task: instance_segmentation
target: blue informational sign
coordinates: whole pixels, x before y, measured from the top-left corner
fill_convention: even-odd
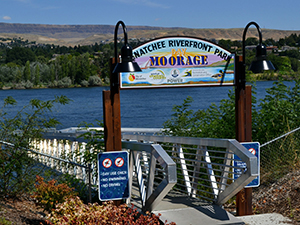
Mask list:
[[[99,198],[101,201],[105,201],[123,199],[129,198],[129,155],[127,151],[116,151],[112,152],[104,152],[98,154],[98,165],[99,187]]]
[[[258,172],[260,175],[260,144],[257,142],[249,142],[245,143],[240,143],[246,148],[254,155],[258,158]],[[246,167],[246,163],[245,163],[241,161],[234,161],[234,166],[236,167],[240,167],[241,169],[235,168],[234,171],[234,179],[236,180],[242,173],[242,169],[247,168]],[[247,185],[246,184],[245,188],[255,187],[258,187],[260,184],[260,176],[258,176]],[[234,159],[237,160],[241,160],[238,156],[234,155]]]

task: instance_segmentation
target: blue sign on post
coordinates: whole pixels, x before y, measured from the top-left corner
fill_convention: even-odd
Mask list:
[[[128,152],[124,151],[115,151],[113,152],[104,152],[98,154],[98,165],[99,187],[99,198],[101,201],[105,201],[123,199],[129,198],[129,156]]]
[[[260,174],[260,144],[257,142],[249,142],[247,143],[241,143],[244,147],[248,149],[251,153],[257,157],[258,163],[258,171]],[[234,180],[235,180],[239,177],[242,172],[242,168],[243,169],[246,168],[246,163],[245,163],[241,161],[234,161],[234,166],[236,167],[240,167],[241,169],[235,168],[234,169]],[[258,187],[260,184],[260,176],[258,176],[247,185],[246,184],[245,188],[255,187]],[[234,159],[237,160],[241,160],[238,156],[234,155]]]

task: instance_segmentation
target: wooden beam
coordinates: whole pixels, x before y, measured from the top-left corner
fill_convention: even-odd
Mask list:
[[[244,72],[243,60],[243,56],[237,56],[235,64],[236,66],[235,71],[236,69],[236,77],[235,102],[235,111],[236,115],[235,119],[236,121],[236,140],[240,142],[252,142],[252,113],[251,86],[244,86],[243,80],[240,80]],[[245,188],[239,192],[236,196],[236,212],[237,216],[249,215],[253,214],[252,205],[252,188]]]

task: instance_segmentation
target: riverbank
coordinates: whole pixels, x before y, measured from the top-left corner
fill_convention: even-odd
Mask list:
[[[14,86],[16,85],[10,86],[4,86],[0,87],[0,90],[15,90],[38,89],[43,89],[60,88],[80,88],[97,87],[108,87],[109,85],[110,84],[106,84],[102,85],[98,85],[88,86],[90,85],[85,86],[79,85],[63,86],[48,86],[42,85],[34,86],[30,88],[27,88],[23,86]]]
[[[0,85],[0,90],[13,90],[34,89],[38,89],[59,88],[77,88],[98,87],[108,87],[111,85],[103,82],[99,85],[89,85],[89,83],[88,82],[83,85],[77,84],[73,85],[55,82],[47,85],[41,84],[37,85],[33,85],[31,82],[27,83],[5,84]],[[249,81],[277,81],[275,80],[291,81],[297,79],[298,76],[299,78],[299,74],[285,72],[287,73],[278,73],[267,71],[265,73],[261,73],[257,74],[249,73],[246,76],[246,80]]]
[[[246,81],[277,81],[275,80],[291,81],[297,79],[299,76],[299,74],[295,73],[285,73],[279,72],[281,73],[276,73],[272,71],[267,71],[263,73],[254,74],[252,73],[247,75]]]

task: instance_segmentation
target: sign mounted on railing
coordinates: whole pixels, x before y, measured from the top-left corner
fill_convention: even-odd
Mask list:
[[[207,41],[201,39],[188,37],[165,37],[150,41],[134,49],[133,48],[133,55],[143,72],[131,73],[120,73],[120,79],[121,89],[130,88],[147,88],[162,87],[207,86],[234,85],[234,55],[219,46]]]
[[[129,198],[129,160],[127,151],[115,151],[111,152],[103,152],[98,154],[98,165],[99,187],[99,199],[102,201],[114,200],[123,199]]]
[[[248,149],[249,153],[250,152],[257,157],[258,161],[258,171],[260,174],[260,146],[259,142],[249,142],[245,143],[241,143],[244,147]],[[234,160],[235,158],[234,165],[234,180],[235,180],[241,175],[243,170],[247,167],[245,162],[239,161],[235,161],[240,159],[238,156],[234,155]],[[255,187],[258,187],[260,184],[260,176],[259,176],[254,179],[247,185],[246,184],[245,188]],[[240,168],[237,168],[238,167]]]

